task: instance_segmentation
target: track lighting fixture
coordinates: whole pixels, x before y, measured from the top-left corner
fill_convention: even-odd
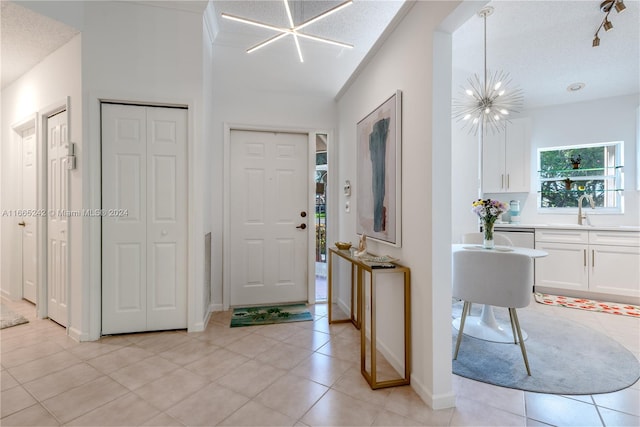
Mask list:
[[[600,39],[598,36],[600,30],[603,29],[607,32],[613,29],[613,25],[608,18],[611,11],[615,8],[616,12],[619,13],[623,12],[626,8],[623,0],[604,0],[600,5],[600,9],[605,15],[604,19],[596,31],[594,37],[592,44],[593,47],[598,47],[600,44]]]

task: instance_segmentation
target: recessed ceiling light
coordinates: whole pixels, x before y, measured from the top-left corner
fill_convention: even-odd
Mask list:
[[[581,90],[585,87],[585,83],[577,82],[579,83],[574,83],[570,84],[567,88],[567,91],[572,92],[580,91]]]

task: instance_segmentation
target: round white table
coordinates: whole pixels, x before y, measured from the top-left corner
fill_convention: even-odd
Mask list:
[[[488,341],[503,343],[513,343],[514,339],[510,323],[500,321],[496,319],[493,311],[493,306],[484,304],[482,309],[481,316],[475,316],[467,315],[465,323],[464,335]],[[452,252],[467,250],[474,251],[486,251],[491,253],[512,252],[523,254],[533,258],[538,258],[548,256],[547,252],[541,250],[511,246],[497,246],[492,249],[487,249],[477,244],[452,244]],[[456,330],[459,330],[461,318],[455,318],[452,323]],[[522,332],[523,340],[526,340],[528,336],[524,330]]]

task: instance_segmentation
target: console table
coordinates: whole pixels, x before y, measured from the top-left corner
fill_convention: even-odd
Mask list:
[[[352,255],[349,250],[341,250],[334,247],[329,248],[328,261],[328,315],[329,323],[351,322],[361,333],[361,372],[372,389],[410,384],[411,360],[411,321],[410,268],[392,262],[394,268],[380,268],[374,263],[370,263]],[[404,339],[404,360],[387,361],[378,350],[376,316],[376,283],[380,276],[385,276],[390,274],[402,274],[403,280],[402,293],[403,307],[402,332]],[[348,262],[351,268],[350,292],[350,312],[348,318],[336,318],[333,309],[334,298],[333,291],[334,278],[332,265],[334,255]],[[383,357],[380,373],[378,371],[378,357]],[[363,307],[370,307],[369,315],[363,314]],[[367,286],[363,276],[368,273],[370,279]],[[396,365],[403,364],[400,370],[394,367],[394,361]],[[397,374],[395,379],[389,372]]]

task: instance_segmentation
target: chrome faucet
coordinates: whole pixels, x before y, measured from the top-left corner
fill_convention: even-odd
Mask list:
[[[578,225],[583,225],[583,220],[586,220],[587,216],[585,215],[587,214],[582,212],[582,203],[585,198],[589,201],[590,207],[595,210],[595,202],[592,195],[586,194],[584,194],[579,197],[578,202]]]

